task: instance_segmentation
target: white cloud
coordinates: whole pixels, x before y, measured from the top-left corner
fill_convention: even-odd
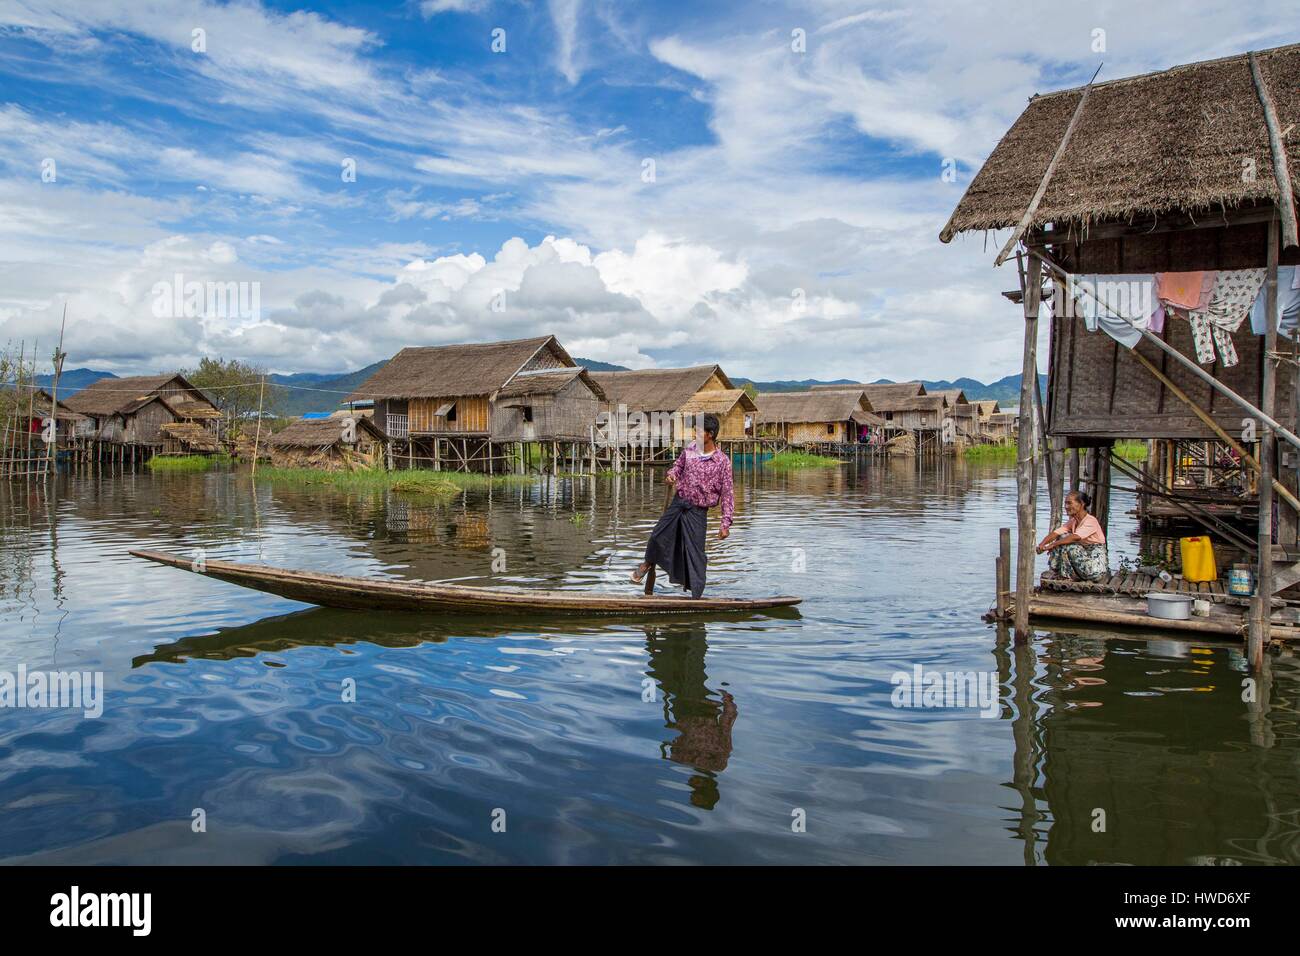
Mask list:
[[[1285,39],[1288,8],[1276,2],[1233,8],[1192,0],[1175,31],[1159,6],[1049,5],[1051,30],[1038,15],[1010,18],[986,4],[821,2],[755,5],[728,21],[704,9],[671,20],[613,4],[555,0],[534,13],[554,47],[535,51],[557,93],[510,85],[443,63],[413,63],[370,31],[314,13],[282,13],[252,1],[111,0],[83,5],[0,1],[0,27],[50,46],[98,81],[187,118],[179,123],[103,116],[0,102],[0,335],[47,339],[65,294],[78,324],[68,330],[73,353],[123,372],[189,362],[203,350],[236,352],[284,369],[342,370],[390,354],[403,345],[557,332],[575,354],[633,365],[720,359],[733,373],[756,377],[1000,376],[1019,367],[1019,319],[997,294],[1013,277],[993,272],[981,238],[941,246],[936,236],[970,175],[1033,92],[1083,82],[1102,58],[1108,78],[1266,45]],[[156,323],[146,309],[150,280],[176,268],[197,276],[262,282],[263,321]],[[633,110],[596,100],[596,82],[645,85]],[[656,127],[684,90],[704,113],[706,132],[684,111],[666,135]],[[117,70],[110,56],[128,45],[132,56],[176,79],[149,89],[148,70]],[[482,12],[479,0],[424,0],[411,16]],[[358,187],[340,188],[340,158],[358,159]],[[963,180],[953,185],[938,178],[943,157],[958,158]],[[59,183],[40,183],[39,163],[57,156]],[[191,29],[207,30],[207,54],[190,52]],[[790,29],[807,29],[807,53],[790,50]],[[1095,28],[1108,31],[1104,57],[1090,50]],[[657,163],[654,183],[640,178],[645,157]],[[185,198],[144,194],[172,187]],[[502,289],[506,311],[491,308]]]
[[[557,38],[557,69],[571,85],[576,84],[582,73],[579,52],[578,29],[582,0],[548,0],[548,7]]]
[[[427,18],[446,12],[465,13],[479,12],[487,6],[487,0],[420,0],[420,11]]]

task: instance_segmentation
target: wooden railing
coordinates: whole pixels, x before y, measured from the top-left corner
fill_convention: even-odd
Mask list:
[[[407,438],[409,435],[409,428],[408,415],[404,414],[395,414],[389,413],[386,418],[385,429],[390,438]]]

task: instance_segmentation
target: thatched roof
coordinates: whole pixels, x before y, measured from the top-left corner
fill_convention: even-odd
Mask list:
[[[862,411],[858,392],[851,390],[827,390],[801,392],[779,392],[759,393],[756,400],[758,408],[757,421],[763,423],[843,422],[851,420],[855,412]]]
[[[822,385],[812,386],[812,390],[822,392],[828,391],[847,392],[856,395],[861,399],[862,407],[868,410],[874,410],[867,393],[867,386],[861,385],[842,385],[826,386]]]
[[[170,422],[160,426],[159,431],[164,437],[175,439],[181,442],[191,451],[216,452],[219,448],[218,442],[210,430],[197,422]]]
[[[41,388],[24,388],[19,392],[11,385],[0,386],[0,420],[9,419],[14,413],[14,395],[21,395],[19,410],[20,417],[25,416],[30,407],[32,417],[42,419],[49,416],[52,400],[51,394]],[[75,421],[84,420],[84,416],[67,408],[63,402],[59,402],[56,417],[57,421]]]
[[[979,400],[971,404],[976,405],[979,410],[980,417],[987,417],[1000,411],[1000,406],[998,400]]]
[[[523,398],[535,395],[551,395],[556,394],[568,386],[574,379],[579,378],[591,389],[597,399],[604,400],[605,394],[599,385],[584,368],[575,366],[571,368],[521,373],[512,379],[495,394],[498,400]]]
[[[927,394],[923,384],[918,381],[897,383],[865,384],[853,387],[861,390],[873,411],[879,412],[893,409],[898,402]],[[835,389],[841,390],[846,386],[836,386]]]
[[[757,412],[757,403],[742,389],[711,390],[700,392],[676,410],[684,414],[696,414],[711,413],[717,415],[726,415],[739,403],[746,412]]]
[[[1147,218],[1173,213],[1193,215],[1279,199],[1264,114],[1245,54],[1094,85],[1068,144],[1029,225],[1084,226],[1094,220]],[[959,232],[1015,227],[1027,210],[1083,94],[1083,87],[1034,97],[979,170],[939,237],[946,242]],[[1300,116],[1300,43],[1257,53],[1258,62],[1284,130]],[[1293,132],[1285,140],[1294,188],[1300,185],[1300,136]]]
[[[270,446],[284,448],[294,447],[320,449],[330,447],[342,441],[343,420],[334,418],[323,419],[299,419],[271,437],[269,441]],[[384,433],[368,418],[357,416],[355,420],[357,433],[367,432],[375,439],[382,441],[387,439]]]
[[[889,405],[885,410],[891,412],[908,412],[913,411],[929,413],[941,416],[945,410],[944,399],[938,395],[923,395],[900,400]]]
[[[610,404],[626,406],[629,411],[655,412],[675,412],[694,397],[715,372],[728,390],[734,387],[717,364],[683,368],[653,369],[611,372],[592,372],[592,377],[603,389]]]
[[[128,414],[148,403],[159,389],[176,379],[183,387],[199,395],[203,394],[178,373],[100,379],[65,399],[67,407],[86,416],[106,417],[119,412]],[[178,399],[177,404],[189,404]]]
[[[167,400],[167,404],[179,418],[197,420],[214,420],[219,419],[223,416],[220,411],[208,402],[176,400]]]
[[[532,338],[497,342],[404,348],[354,391],[347,400],[378,399],[447,398],[462,396],[488,396],[502,388],[542,349],[550,348],[564,367],[574,367],[574,362],[551,335]]]
[[[927,394],[942,397],[948,406],[965,405],[969,403],[962,389],[946,389],[928,392]]]
[[[883,427],[887,424],[884,419],[870,412],[862,410],[859,410],[852,413],[849,419],[860,425],[865,425],[873,427]]]

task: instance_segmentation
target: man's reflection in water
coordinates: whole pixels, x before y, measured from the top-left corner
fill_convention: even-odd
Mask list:
[[[692,767],[699,772],[690,777],[692,805],[711,810],[720,798],[717,775],[726,769],[732,750],[732,729],[739,713],[732,695],[723,689],[716,695],[708,688],[705,667],[707,637],[704,625],[678,625],[647,629],[647,648],[650,660],[648,673],[659,685],[663,694],[665,727],[678,735],[661,745],[661,755],[667,759]]]

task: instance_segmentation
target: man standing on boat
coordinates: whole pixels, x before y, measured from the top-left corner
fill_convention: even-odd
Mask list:
[[[696,433],[700,440],[689,444],[669,470],[665,480],[677,490],[673,499],[653,530],[646,549],[643,563],[632,573],[631,580],[638,585],[653,565],[666,570],[672,583],[679,584],[691,592],[693,598],[700,598],[705,587],[707,563],[705,548],[708,508],[721,505],[720,541],[728,537],[734,510],[732,468],[730,460],[715,443],[720,427],[717,415],[705,414]]]

